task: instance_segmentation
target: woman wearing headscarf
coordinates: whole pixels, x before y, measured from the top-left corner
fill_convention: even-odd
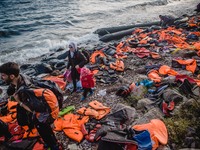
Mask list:
[[[69,49],[68,58],[68,62],[67,69],[71,69],[71,75],[73,83],[73,88],[74,86],[72,93],[75,92],[76,92],[76,83],[79,79],[80,81],[80,75],[77,70],[77,69],[81,68],[86,64],[87,60],[87,59],[82,53],[77,50],[77,46],[76,43],[72,42],[70,43],[69,44]]]

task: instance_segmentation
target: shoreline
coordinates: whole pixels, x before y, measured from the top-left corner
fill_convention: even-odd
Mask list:
[[[44,28],[40,29],[40,26],[43,27],[43,25],[38,26],[34,27],[34,31],[29,32],[29,28],[25,28],[26,31],[19,35],[2,39],[1,51],[4,51],[0,57],[0,63],[2,63],[11,60],[15,60],[21,63],[21,62],[28,63],[25,61],[31,57],[37,57],[43,54],[51,53],[51,50],[64,47],[71,38],[79,43],[87,43],[88,39],[90,43],[94,42],[95,43],[99,40],[91,34],[95,29],[105,27],[115,26],[136,24],[141,23],[145,23],[154,21],[159,20],[158,14],[163,14],[172,15],[175,17],[179,17],[185,13],[191,13],[191,10],[193,10],[198,0],[192,0],[168,1],[167,0],[168,4],[164,4],[166,0],[162,0],[160,5],[159,1],[154,5],[156,6],[147,4],[140,6],[135,6],[131,1],[131,6],[126,6],[121,5],[120,7],[113,8],[113,11],[109,11],[101,12],[101,10],[97,13],[94,14],[94,16],[89,13],[89,18],[82,18],[85,16],[83,15],[78,16],[77,21],[75,18],[75,24],[73,24],[73,19],[65,19],[67,25],[64,27],[56,26],[60,24],[56,24],[50,28]],[[90,19],[97,15],[100,17],[93,21]],[[43,19],[48,19],[48,17],[54,17],[51,13]],[[15,25],[15,22],[11,22],[7,27]],[[25,25],[19,22],[18,22],[16,23],[20,25]],[[103,17],[103,21],[99,20]],[[43,22],[42,18],[39,22]],[[13,28],[14,31],[18,29]],[[47,23],[53,23],[51,22],[44,22]],[[114,4],[112,1],[110,4]],[[62,21],[57,23],[62,23],[63,19]],[[108,15],[105,14],[108,13]]]
[[[66,96],[68,96],[65,102],[66,102],[65,105],[69,105],[71,104],[76,105],[76,109],[82,106],[83,105],[85,105],[92,100],[97,99],[102,102],[111,107],[116,105],[114,104],[119,103],[124,103],[128,105],[131,105],[124,98],[116,96],[115,93],[117,88],[118,88],[126,83],[122,80],[127,79],[129,83],[134,82],[132,81],[136,82],[142,80],[143,78],[147,79],[146,75],[142,76],[142,74],[136,72],[140,69],[151,63],[154,64],[162,63],[163,64],[171,64],[172,57],[171,53],[165,52],[165,55],[163,52],[163,60],[157,59],[159,60],[153,59],[148,57],[143,59],[139,59],[135,54],[131,53],[129,58],[125,61],[126,70],[122,73],[116,72],[117,75],[122,75],[122,77],[124,78],[119,80],[119,82],[111,84],[106,85],[102,83],[97,83],[97,88],[93,96],[89,98],[88,99],[88,100],[84,102],[80,102],[79,98],[81,94],[79,93],[78,92],[76,96],[72,95],[67,95],[69,93],[66,93]],[[117,41],[113,41],[106,43],[100,43],[96,45],[89,45],[92,43],[88,43],[88,48],[90,46],[92,50],[96,49],[100,50],[100,47],[105,47],[109,45],[110,45],[114,46],[114,43],[122,41],[128,37],[123,37],[123,38]],[[72,141],[70,141],[62,132],[57,135],[66,146],[67,149],[68,145],[76,144],[78,144]],[[175,149],[178,147],[185,148],[184,146],[188,144],[183,142],[183,146],[181,145],[176,145],[175,140],[174,142],[171,136],[173,135],[169,135],[170,139],[168,144],[172,148],[166,147],[165,148],[171,149]],[[139,117],[144,117],[146,113],[151,110],[142,110],[138,111],[137,109]],[[107,92],[105,96],[100,96],[98,95],[99,91],[105,89],[106,89]],[[92,143],[88,143],[84,141],[78,145],[81,146],[81,144],[84,144],[84,142],[89,145],[92,150]],[[54,52],[54,54],[59,55],[63,50],[59,51],[58,49],[58,52]],[[192,139],[197,143],[195,148],[199,148],[198,141],[195,141],[195,139]],[[165,122],[172,123],[169,119]],[[179,52],[175,55],[179,56]],[[38,58],[38,59],[42,60],[42,57]],[[184,138],[180,136],[176,138]],[[131,104],[135,103],[135,101],[134,100]],[[193,102],[190,98],[189,100],[193,103]],[[191,106],[188,103],[187,106]],[[63,71],[61,69],[60,73]],[[163,120],[162,116],[158,116],[161,117]],[[183,133],[179,135],[183,135]],[[172,134],[171,131],[170,134]],[[144,111],[145,113],[142,112]],[[155,114],[158,115],[160,114]],[[150,116],[153,117],[155,116]]]

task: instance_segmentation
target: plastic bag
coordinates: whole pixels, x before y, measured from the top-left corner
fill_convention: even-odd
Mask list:
[[[97,95],[101,96],[105,96],[106,94],[106,89],[102,89],[104,90],[100,90]]]
[[[69,69],[65,71],[63,77],[64,75],[64,80],[70,82],[72,82],[71,73],[71,69],[70,71]]]

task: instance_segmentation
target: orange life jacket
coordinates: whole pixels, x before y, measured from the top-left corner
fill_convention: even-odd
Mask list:
[[[153,119],[149,122],[151,123],[149,123],[138,125],[134,125],[132,128],[138,131],[147,130],[149,131],[151,137],[152,143],[153,148],[152,149],[154,150],[158,148],[159,144],[166,145],[168,141],[168,134],[167,129],[165,125],[161,120],[157,119]]]
[[[125,65],[124,67],[124,62],[122,60],[118,59],[117,59],[115,63],[110,63],[110,68],[117,71],[124,71]]]
[[[98,113],[98,117],[95,119],[100,120],[101,119],[109,113],[110,113],[111,108],[110,110],[110,108],[105,106],[101,103],[96,100],[92,101],[89,103],[89,106],[96,110]]]
[[[23,135],[23,140],[25,138],[38,137],[39,135],[39,134],[36,128],[34,128],[31,130],[30,131],[28,126],[22,126],[22,127],[24,130],[25,131]]]
[[[6,123],[8,123],[12,122],[16,120],[16,114],[17,116],[16,112],[18,112],[16,110],[17,102],[12,101],[8,100],[7,106],[8,114],[5,116],[1,116],[0,119],[1,120]]]
[[[93,53],[92,54],[90,58],[90,60],[91,64],[95,64],[96,62],[96,58],[97,56],[104,57],[105,57],[105,54],[100,50],[101,51],[96,51]]]
[[[195,72],[197,65],[196,60],[194,59],[190,59],[184,60],[178,59],[176,60],[179,64],[186,65],[186,70],[191,71],[193,74]]]
[[[60,89],[64,90],[66,86],[66,82],[64,82],[63,78],[59,76],[47,76],[43,78],[45,79],[43,80],[50,80],[56,83],[60,88]]]
[[[93,118],[98,118],[99,113],[95,110],[90,108],[83,107],[81,108],[76,112],[83,115],[92,117]]]
[[[171,75],[176,76],[178,73],[174,70],[169,67],[170,66],[164,65],[160,67],[159,72],[160,74],[165,75]]]
[[[158,53],[154,52],[150,52],[151,57],[154,59],[160,59],[161,57]]]
[[[148,74],[148,78],[151,78],[149,79],[157,83],[160,83],[162,78],[160,77],[157,70],[151,70]]]
[[[88,122],[89,117],[85,116],[81,118],[80,117],[80,116],[72,114],[68,114],[64,116],[64,119],[62,125],[64,133],[70,138],[78,142],[82,142],[81,141],[83,138],[83,133],[81,131],[81,125],[87,122]]]
[[[81,108],[76,112],[82,115],[88,116],[96,119],[99,120],[103,118],[105,116],[110,112],[110,108],[105,106],[101,103],[95,100],[91,102],[90,101],[89,106],[92,108],[87,107],[89,108],[83,107]]]

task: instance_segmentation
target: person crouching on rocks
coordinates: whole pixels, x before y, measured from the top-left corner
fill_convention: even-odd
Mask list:
[[[176,20],[173,16],[167,15],[159,15],[160,21],[161,28],[162,27],[167,27],[173,25],[174,25],[175,20]]]
[[[85,100],[87,97],[87,96],[91,96],[93,93],[92,87],[93,89],[95,86],[95,80],[94,75],[88,68],[84,67],[82,68],[77,69],[80,74],[80,80],[82,85],[83,91],[82,98],[81,96],[81,101]]]
[[[73,83],[73,91],[70,93],[76,92],[76,85],[77,81],[81,80],[80,79],[80,75],[77,70],[77,69],[81,68],[86,64],[87,60],[87,59],[82,53],[78,51],[76,43],[72,42],[70,43],[69,44],[69,49],[68,58],[68,62],[67,69],[70,69],[71,71],[71,75]]]
[[[37,88],[38,94],[40,90],[40,92],[42,96],[32,96],[35,94],[26,93],[33,88],[28,88],[32,85],[31,82],[31,78],[22,74],[20,74],[20,68],[18,64],[14,62],[9,62],[2,64],[0,67],[1,79],[7,83],[8,85],[12,87],[12,90],[7,91],[9,97],[11,95],[11,99],[18,102],[17,107],[17,118],[18,124],[22,126],[26,125],[29,127],[29,131],[35,127],[43,140],[46,146],[51,148],[51,150],[59,150],[60,146],[57,140],[51,127],[51,123],[52,124],[54,120],[58,115],[59,110],[58,101],[54,93],[51,91],[47,89],[43,89]],[[43,97],[45,92],[46,91],[49,95],[48,99],[44,98]],[[52,103],[50,107],[50,102]],[[7,89],[11,89],[10,87]],[[33,93],[33,91],[30,92]]]

